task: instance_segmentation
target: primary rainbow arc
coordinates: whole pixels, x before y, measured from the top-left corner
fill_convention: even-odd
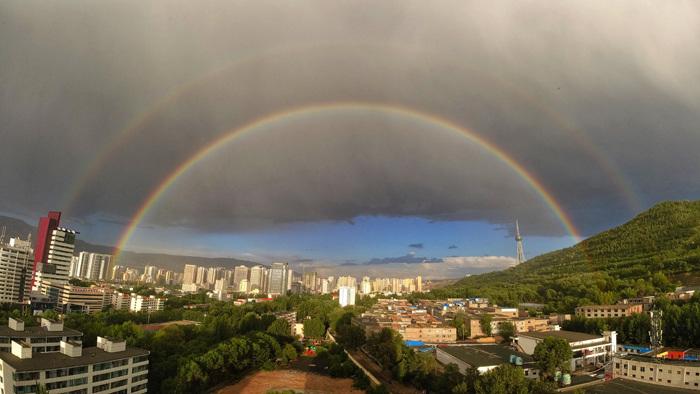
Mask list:
[[[580,234],[573,222],[554,197],[535,176],[502,149],[471,130],[441,117],[415,109],[403,106],[369,102],[332,102],[294,107],[265,115],[237,128],[231,129],[201,148],[177,166],[151,191],[130,220],[129,224],[119,238],[115,252],[117,258],[128,243],[134,232],[150,210],[173,184],[192,167],[223,146],[242,136],[271,125],[305,116],[323,114],[334,111],[363,111],[397,115],[434,125],[458,133],[487,151],[509,167],[535,191],[554,214],[568,233],[578,242],[581,238]]]

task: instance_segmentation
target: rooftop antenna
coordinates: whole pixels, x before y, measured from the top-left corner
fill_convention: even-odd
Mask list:
[[[520,233],[518,220],[516,218],[516,232],[515,236],[516,244],[516,254],[517,264],[520,264],[526,261],[524,254],[523,243],[522,244],[523,239]]]

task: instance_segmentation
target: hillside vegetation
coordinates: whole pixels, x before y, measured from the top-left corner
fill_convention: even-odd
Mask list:
[[[700,271],[700,201],[663,202],[642,213],[629,222],[594,236],[572,247],[544,254],[511,269],[464,278],[453,285],[436,291],[436,296],[486,296],[503,305],[514,305],[520,302],[532,302],[545,303],[549,311],[571,312],[575,306],[588,303],[612,303],[620,298],[654,294],[660,291],[672,290],[675,284],[668,278],[694,278]]]

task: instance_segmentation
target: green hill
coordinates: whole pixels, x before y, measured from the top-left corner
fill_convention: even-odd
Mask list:
[[[613,303],[619,298],[653,294],[672,289],[675,284],[668,278],[684,278],[690,280],[700,274],[700,201],[662,202],[627,223],[594,236],[572,247],[538,256],[518,266],[506,270],[468,277],[437,292],[443,295],[487,296],[501,305],[512,305],[522,302],[534,302],[545,303],[548,310],[571,312],[575,306],[587,303]]]

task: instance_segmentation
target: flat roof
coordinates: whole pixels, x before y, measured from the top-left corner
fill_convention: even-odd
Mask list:
[[[437,351],[442,351],[474,367],[483,367],[499,365],[510,362],[510,356],[515,355],[522,358],[524,363],[529,363],[533,362],[532,356],[514,350],[507,346],[495,344],[484,344],[482,345],[453,346],[437,347]]]
[[[664,365],[675,365],[695,367],[700,367],[700,361],[696,360],[670,359],[659,357],[654,357],[649,355],[633,354],[626,354],[628,355],[619,356],[620,359],[632,360],[635,361],[646,362]]]
[[[627,309],[631,307],[636,306],[643,305],[640,303],[629,303],[625,304],[615,304],[593,305],[585,305],[577,307],[578,308],[589,308],[593,309],[610,308]]]
[[[525,332],[517,334],[520,337],[529,337],[539,339],[544,339],[548,337],[561,338],[566,340],[569,342],[575,342],[591,340],[596,339],[603,339],[603,337],[601,336],[571,331],[558,330],[558,331]]]
[[[147,350],[138,348],[128,348],[124,351],[111,353],[95,347],[82,348],[82,355],[79,357],[71,357],[59,352],[47,353],[33,353],[31,358],[25,359],[21,359],[8,352],[0,352],[0,359],[11,366],[17,371],[35,371],[82,366],[150,354]]]
[[[20,331],[13,330],[8,326],[4,325],[0,327],[0,337],[27,337],[31,338],[36,337],[47,337],[70,336],[82,336],[83,334],[79,331],[64,327],[64,330],[54,331],[49,331],[46,327],[36,326],[25,326],[24,330]]]
[[[584,389],[587,394],[657,394],[696,393],[698,392],[695,390],[673,387],[657,384],[645,383],[627,379],[618,378],[596,385],[585,387]]]

